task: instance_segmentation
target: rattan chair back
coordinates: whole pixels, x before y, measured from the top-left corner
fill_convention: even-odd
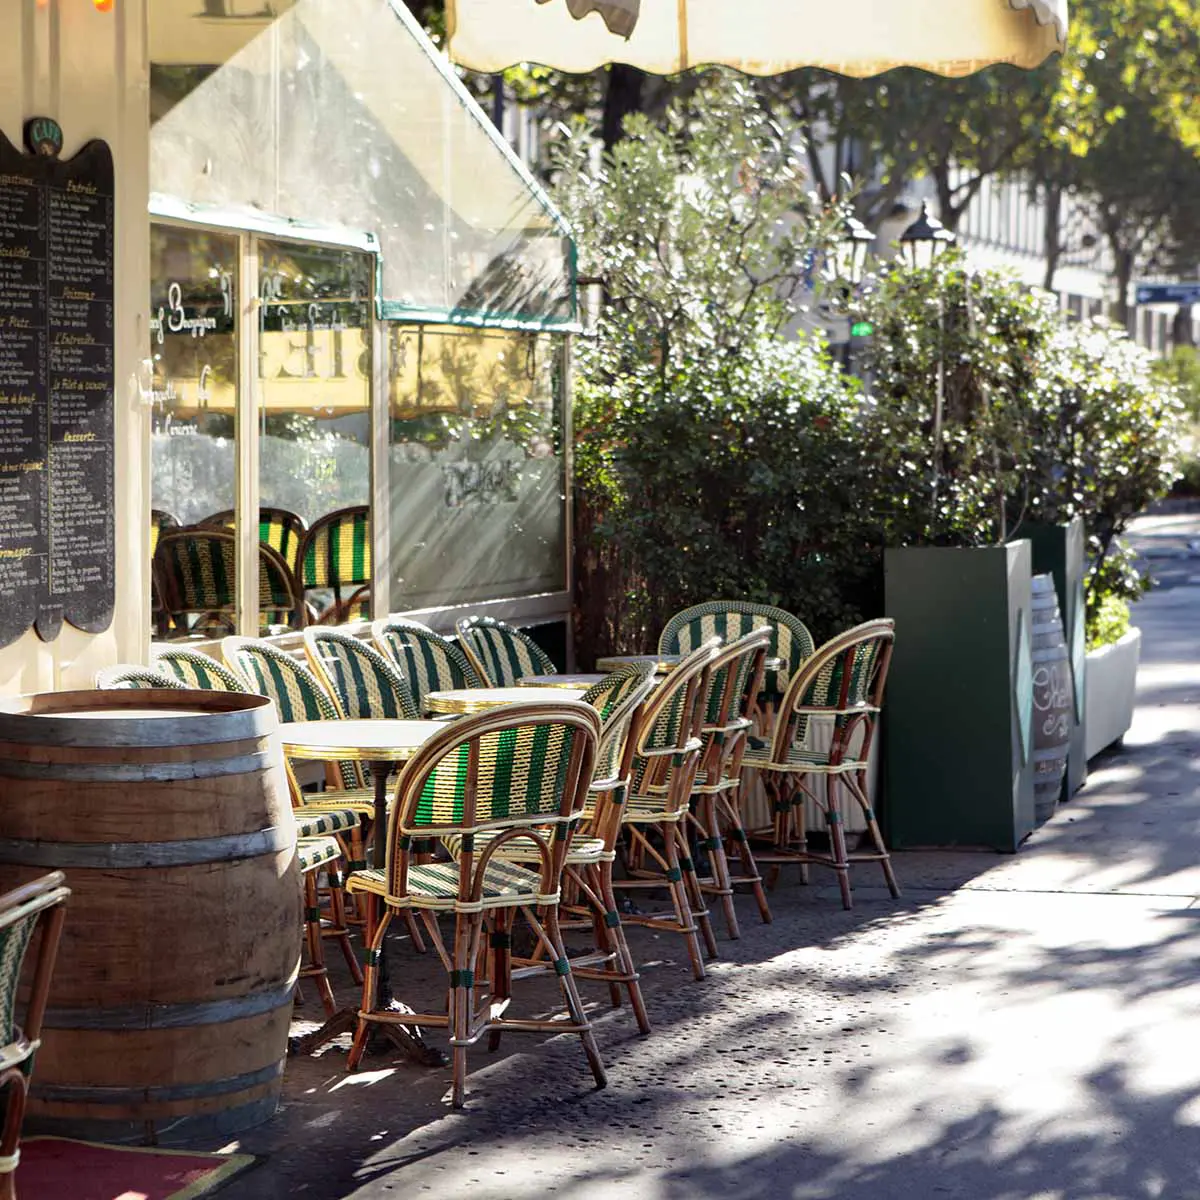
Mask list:
[[[173,675],[136,665],[119,665],[96,672],[95,687],[99,690],[164,689],[187,690],[187,685]]]
[[[305,535],[300,554],[299,578],[305,594],[313,590],[330,590],[333,595],[332,603],[318,618],[323,623],[339,624],[350,620],[369,617],[372,562],[370,507],[364,505],[344,508],[328,514],[313,523]]]
[[[20,1161],[19,1142],[34,1056],[38,1046],[70,891],[61,872],[54,872],[0,896],[0,1099],[0,1192],[12,1196],[12,1177]],[[22,971],[26,955],[39,929],[37,957],[25,997],[25,1008],[19,1024],[17,1011]]]
[[[279,553],[294,574],[298,572],[300,550],[308,527],[303,518],[290,510],[274,507],[264,506],[259,508],[259,541],[270,546]],[[235,510],[229,509],[211,515],[198,522],[200,526],[230,529],[235,528]]]
[[[805,741],[810,717],[820,715],[834,717],[833,737],[829,755],[831,766],[846,761],[853,736],[862,728],[863,738],[853,757],[866,761],[877,716],[881,708],[894,642],[894,622],[889,619],[877,619],[860,624],[832,638],[816,650],[791,681],[774,734],[772,759],[786,762],[788,749]]]
[[[180,523],[176,517],[163,510],[152,509],[150,516],[150,555],[152,561],[156,550],[160,536],[163,532],[180,528]]]
[[[377,647],[394,662],[409,685],[418,707],[424,710],[426,696],[430,691],[453,690],[483,686],[483,681],[460,647],[418,622],[402,618],[388,617],[374,622],[371,627],[372,637]]]
[[[523,631],[495,618],[483,616],[469,616],[458,621],[456,627],[461,645],[476,671],[491,687],[513,687],[525,676],[557,673],[557,667],[541,647]]]
[[[686,653],[713,635],[730,642],[754,629],[765,628],[770,631],[771,640],[766,652],[767,657],[780,660],[781,668],[767,673],[770,686],[767,690],[780,698],[797,669],[814,651],[814,641],[809,631],[800,619],[778,607],[737,600],[716,600],[692,606],[672,616],[660,636],[659,653]]]
[[[152,660],[155,668],[178,679],[186,687],[201,690],[243,692],[247,690],[241,678],[222,663],[202,652],[172,645],[152,647]]]
[[[310,627],[304,633],[305,652],[313,672],[323,683],[344,716],[351,718],[386,718],[415,720],[420,718],[419,708],[404,677],[380,652],[354,636],[327,629]]]
[[[180,630],[215,633],[232,629],[236,621],[236,571],[237,541],[234,534],[224,529],[194,527],[163,532],[159,537],[153,568],[165,614]],[[265,627],[282,625],[291,628],[303,628],[306,620],[302,598],[294,576],[284,559],[272,547],[260,543],[258,556],[260,623]]]
[[[595,708],[578,701],[538,702],[509,705],[456,721],[424,745],[401,772],[388,829],[387,866],[390,894],[403,897],[406,893],[413,838],[460,836],[460,905],[476,902],[485,868],[500,845],[517,835],[533,840],[540,852],[543,897],[557,892],[571,833],[584,811],[601,731],[601,719]],[[473,835],[484,830],[499,830],[499,836],[489,838],[476,863]]]
[[[587,690],[579,699],[598,710],[602,719],[602,730],[595,771],[596,782],[620,778],[631,723],[638,709],[654,689],[654,666],[647,662],[626,665],[607,675]]]
[[[282,650],[261,640],[238,637],[228,637],[222,640],[222,652],[227,662],[248,690],[275,700],[281,722],[331,720],[339,719],[341,715],[334,701],[321,682],[308,667]],[[364,785],[358,766],[353,761],[343,760],[337,764],[343,789],[354,789]]]
[[[703,714],[702,727],[707,734],[719,735],[739,725],[748,725],[747,714],[754,698],[761,689],[764,664],[771,637],[768,628],[758,627],[718,649],[711,663],[706,692],[701,704]]]

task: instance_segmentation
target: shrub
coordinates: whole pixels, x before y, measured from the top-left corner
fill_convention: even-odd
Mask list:
[[[1130,610],[1128,601],[1109,593],[1101,600],[1096,608],[1088,613],[1086,628],[1086,644],[1089,651],[1118,642],[1130,629]]]

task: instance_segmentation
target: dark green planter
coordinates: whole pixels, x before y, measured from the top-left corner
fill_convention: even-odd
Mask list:
[[[1031,545],[1025,538],[999,546],[972,549],[924,547],[885,550],[886,613],[896,621],[896,643],[886,696],[884,823],[889,842],[895,848],[978,846],[1013,852],[1034,827],[1031,747],[1033,705],[1030,628]]]
[[[1032,547],[1032,569],[1034,574],[1048,573],[1053,576],[1070,658],[1075,701],[1066,778],[1061,800],[1067,800],[1084,784],[1087,771],[1085,743],[1086,643],[1084,580],[1086,566],[1084,522],[1081,516],[1064,525],[1027,522],[1018,527],[1015,537],[1028,538]]]

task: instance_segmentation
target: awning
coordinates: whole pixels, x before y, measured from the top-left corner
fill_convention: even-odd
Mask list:
[[[656,74],[669,74],[705,64],[724,64],[755,75],[775,74],[809,65],[852,76],[870,76],[895,67],[914,66],[945,76],[963,76],[999,62],[1030,69],[1066,46],[1068,0],[790,0],[447,0],[450,56],[457,64],[477,71],[496,72],[518,63],[535,63],[570,72],[588,72],[610,62],[627,63]]]

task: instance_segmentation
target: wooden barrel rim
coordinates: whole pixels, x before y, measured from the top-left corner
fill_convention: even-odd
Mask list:
[[[56,693],[0,700],[0,741],[77,748],[110,748],[116,746],[143,748],[197,742],[235,741],[267,736],[277,731],[278,724],[272,699],[251,694],[167,689],[124,689],[111,691],[87,691]],[[100,711],[127,709],[143,710],[154,706],[183,713],[168,720],[123,719],[98,716]],[[91,723],[85,717],[56,715],[62,713],[78,713],[97,709],[97,719]],[[198,708],[207,710],[200,714],[186,712]]]

